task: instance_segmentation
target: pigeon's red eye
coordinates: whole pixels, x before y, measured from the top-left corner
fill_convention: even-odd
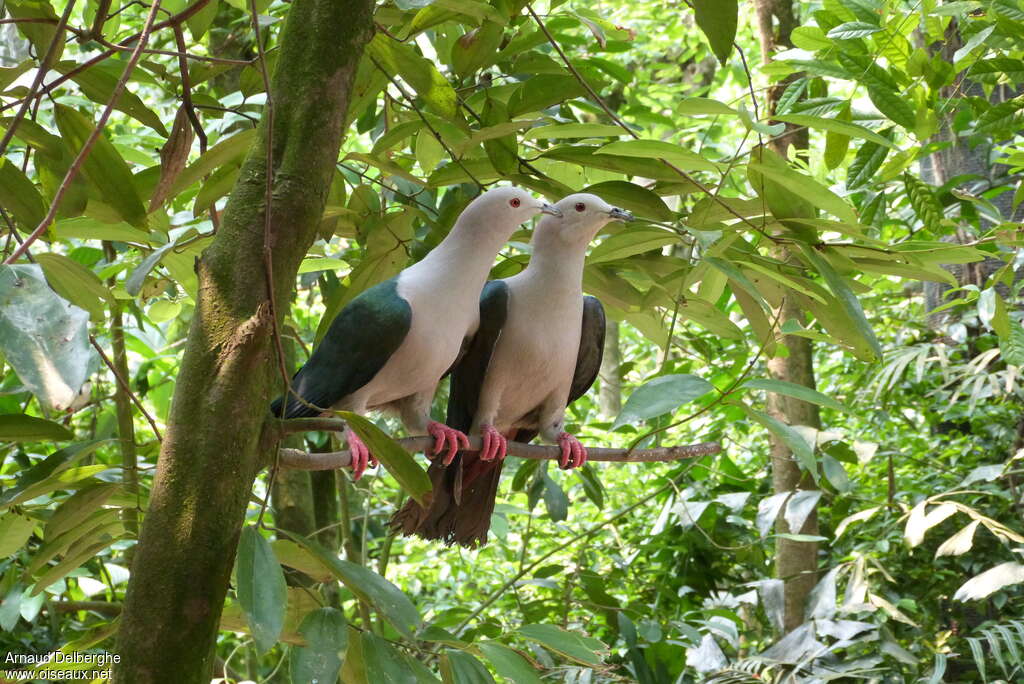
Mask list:
[[[578,212],[583,212],[586,208],[584,203],[580,202],[581,203],[576,203],[574,209]]]
[[[518,208],[521,204],[521,200],[518,198],[514,198],[510,200],[509,204],[514,208]]]

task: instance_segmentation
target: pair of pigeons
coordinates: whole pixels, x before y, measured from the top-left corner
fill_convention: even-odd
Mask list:
[[[561,447],[560,466],[568,469],[586,463],[586,448],[563,428],[565,408],[592,385],[602,360],[605,314],[598,299],[583,296],[581,282],[587,245],[610,220],[632,221],[630,213],[611,206],[593,194],[573,194],[550,206],[515,186],[488,190],[468,204],[447,236],[421,261],[355,297],[337,316],[306,364],[293,376],[290,395],[271,404],[275,417],[312,417],[332,408],[361,414],[374,409],[396,410],[409,434],[434,436],[434,460],[429,469],[434,495],[426,508],[410,500],[393,518],[391,525],[404,533],[469,546],[485,543],[508,439],[527,442],[537,435]],[[527,268],[511,278],[486,282],[496,254],[521,224],[538,214],[544,214],[533,233],[531,258]],[[345,432],[355,480],[376,460],[353,430]],[[430,407],[438,383],[451,372],[447,424],[431,420]],[[461,451],[469,446],[466,433],[480,434],[484,445],[478,454]]]

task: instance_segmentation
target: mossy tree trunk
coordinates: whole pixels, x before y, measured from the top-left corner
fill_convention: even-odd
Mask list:
[[[785,581],[783,629],[788,632],[802,624],[808,598],[817,581],[818,543],[779,538],[776,544],[776,575]],[[777,50],[792,47],[791,32],[799,23],[792,0],[755,0],[759,39],[764,63],[770,62]],[[815,389],[812,341],[802,337],[786,335],[781,338],[786,350],[768,361],[768,371],[772,378]],[[801,470],[792,452],[780,439],[772,435],[771,450],[773,490],[777,493],[816,488],[813,478]],[[768,393],[768,414],[789,425],[800,425],[820,429],[820,419],[817,406],[785,395]],[[785,158],[792,146],[798,156],[806,157],[809,144],[807,128],[787,125],[787,132],[769,143],[774,152]],[[790,529],[781,512],[776,522],[776,530],[781,533],[816,535],[818,531],[817,511],[813,510],[800,529]],[[804,316],[797,303],[788,297],[776,313],[779,327],[792,319],[804,325]],[[773,114],[785,88],[802,74],[794,74],[768,89],[768,108]],[[774,257],[786,262],[789,258],[786,248],[778,248]]]
[[[271,136],[265,113],[258,140],[242,168],[213,243],[196,263],[199,292],[151,496],[135,556],[116,647],[122,659],[115,671],[115,682],[204,684],[211,679],[215,638],[252,483],[263,462],[260,444],[269,396],[279,384],[264,253],[264,212],[270,210],[269,250],[273,261],[273,289],[278,317],[284,312],[300,261],[314,240],[339,150],[353,77],[364,47],[373,33],[372,4],[367,0],[294,0],[280,38],[280,55],[272,86],[273,124]],[[273,182],[271,206],[265,207],[268,140],[272,140]]]

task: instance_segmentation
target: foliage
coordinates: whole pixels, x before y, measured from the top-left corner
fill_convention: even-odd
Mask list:
[[[422,495],[426,480],[398,449],[386,473],[354,483],[339,473],[327,497],[340,511],[322,525],[341,533],[286,529],[269,499],[272,474],[257,484],[217,645],[219,675],[263,681],[542,681],[711,682],[884,676],[887,681],[981,681],[1018,676],[1022,663],[1020,436],[1024,339],[1019,302],[1020,135],[1024,73],[1024,5],[1018,0],[908,4],[885,0],[793,3],[802,18],[789,50],[759,64],[752,26],[736,3],[528,4],[519,0],[391,0],[376,9],[378,30],[357,72],[347,131],[316,244],[303,262],[281,336],[301,359],[321,337],[332,316],[362,290],[393,275],[437,244],[479,188],[503,180],[551,199],[585,189],[637,214],[640,226],[610,226],[589,255],[583,284],[621,325],[626,402],[619,416],[602,415],[594,392],[570,407],[569,423],[589,443],[640,447],[710,439],[724,442],[724,453],[681,465],[594,467],[566,474],[534,460],[508,464],[487,547],[465,552],[392,537],[384,523],[406,494]],[[142,28],[146,7],[120,1],[74,5],[62,31],[61,2],[8,0],[0,37],[0,209],[8,258],[41,227],[24,258],[0,267],[0,435],[4,456],[0,502],[0,625],[8,652],[109,647],[173,389],[180,347],[196,309],[195,260],[210,242],[262,111],[287,2],[164,1],[165,16],[186,18],[156,31],[136,68],[120,48]],[[773,523],[781,514],[795,530],[814,509],[820,520],[821,575],[800,629],[781,634],[781,580],[772,577]],[[797,301],[807,320],[780,331],[815,341],[818,390],[767,379],[765,359],[787,351],[774,317],[783,300]],[[818,489],[776,495],[769,479],[768,433],[787,444]],[[824,430],[787,425],[764,410],[766,391],[819,405]],[[928,328],[918,280],[947,286],[945,328]],[[491,276],[511,276],[529,259],[525,230],[505,248]],[[123,77],[128,86],[83,164],[75,160]],[[809,132],[809,153],[782,158],[769,142],[794,128]],[[994,162],[937,175],[935,167],[974,149],[988,150]],[[766,117],[763,87],[786,82],[775,118]],[[357,428],[379,440],[398,425],[382,418]],[[980,282],[966,282],[953,272],[989,263]],[[337,437],[313,433],[306,446],[327,450]],[[135,437],[125,435],[118,411],[129,411]],[[251,6],[264,43],[256,45]]]

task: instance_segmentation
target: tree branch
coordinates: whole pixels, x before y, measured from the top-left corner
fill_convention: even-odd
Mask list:
[[[696,444],[633,450],[621,448],[587,447],[588,461],[603,462],[666,462],[694,458],[717,453],[721,450],[721,444],[713,442],[706,442]],[[279,452],[279,466],[286,469],[309,470],[330,470],[347,467],[352,459],[348,451],[314,453],[283,447]],[[507,453],[512,456],[537,460],[558,460],[561,455],[561,447],[526,444],[509,440]],[[429,451],[435,442],[433,437],[411,437],[395,440],[409,452]],[[479,452],[483,441],[478,437],[470,437],[470,452]]]

